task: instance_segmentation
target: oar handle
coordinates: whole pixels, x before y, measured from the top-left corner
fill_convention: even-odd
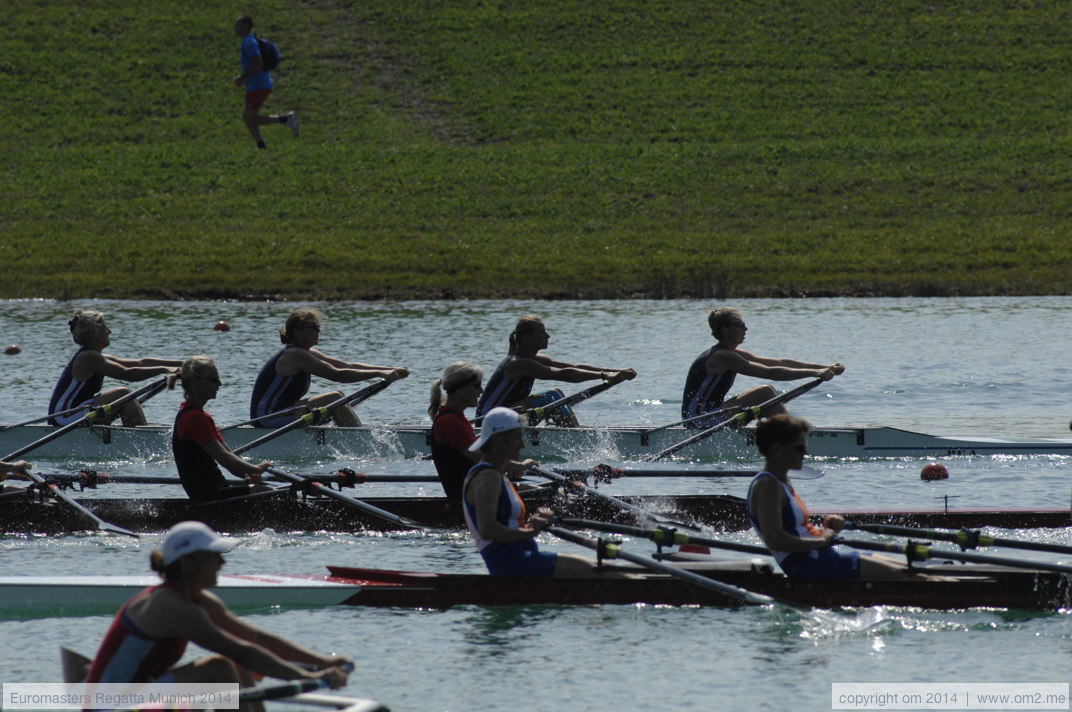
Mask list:
[[[313,679],[293,680],[256,686],[239,692],[239,700],[243,702],[250,701],[259,701],[286,698],[300,694],[330,687],[329,681],[324,677]],[[348,663],[340,666],[345,672],[350,673],[354,669],[352,664]]]

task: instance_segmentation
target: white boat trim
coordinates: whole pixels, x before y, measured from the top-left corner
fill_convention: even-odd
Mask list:
[[[918,458],[1007,455],[1072,455],[1072,438],[1011,438],[964,436],[935,436],[889,427],[815,427],[808,439],[809,454],[818,458]],[[429,454],[427,426],[369,426],[354,428],[316,426],[289,432],[249,452],[256,456],[283,462],[300,462],[347,458],[371,461],[395,461],[421,458]],[[633,461],[658,452],[697,433],[680,427],[666,429],[644,437],[649,426],[629,426],[562,428],[541,426],[526,429],[526,456],[559,462],[610,461]],[[80,428],[27,453],[27,459],[97,461],[108,460],[170,460],[170,426],[155,425],[140,427],[104,426]],[[758,460],[750,427],[739,431],[722,431],[674,454],[673,459],[706,462]],[[0,453],[13,452],[51,432],[50,426],[30,425],[0,431]],[[230,447],[238,447],[266,434],[268,430],[244,427],[223,432]]]

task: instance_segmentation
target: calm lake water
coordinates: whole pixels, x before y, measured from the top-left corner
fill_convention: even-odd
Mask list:
[[[348,654],[359,662],[348,692],[383,700],[396,710],[603,710],[622,709],[830,710],[832,682],[1069,682],[1072,617],[986,611],[942,613],[895,609],[806,614],[766,608],[735,610],[628,607],[465,608],[444,612],[344,609],[258,613],[253,621],[319,649]],[[847,364],[846,374],[794,401],[790,410],[821,426],[888,425],[935,434],[1069,436],[1068,298],[738,300],[749,329],[745,348],[760,354]],[[342,303],[317,305],[327,317],[320,348],[330,354],[358,361],[408,366],[413,374],[360,407],[365,422],[423,424],[430,384],[453,359],[474,360],[490,371],[505,354],[508,332],[522,314],[542,315],[551,335],[549,355],[609,367],[634,367],[639,376],[578,407],[583,423],[660,425],[677,419],[683,374],[693,358],[712,343],[706,324],[707,301],[582,302]],[[65,323],[76,307],[102,309],[108,316],[115,355],[183,357],[202,352],[217,359],[225,386],[209,409],[221,426],[247,418],[249,390],[259,367],[279,346],[276,332],[294,304],[274,303],[0,301],[4,344],[20,344],[22,354],[0,357],[0,422],[15,422],[44,414],[54,381],[74,350]],[[1066,457],[949,458],[950,481],[921,483],[921,460],[824,463],[825,477],[798,485],[805,499],[815,507],[931,507],[947,496],[957,506],[1068,506],[1072,479]],[[480,559],[463,534],[294,535],[265,531],[251,537],[228,558],[227,572],[319,573],[327,563],[421,570],[481,572]],[[97,535],[0,538],[0,554],[6,574],[142,573],[159,535],[135,540]],[[10,682],[59,680],[58,645],[93,653],[110,619],[97,617],[0,621],[0,640],[19,650],[0,664],[0,679]],[[616,481],[608,492],[745,492],[746,480]],[[323,472],[345,464],[368,472],[431,473],[430,463],[316,462]],[[150,421],[170,423],[180,398],[165,392],[145,405]],[[430,485],[364,485],[359,494],[438,494]],[[167,472],[168,464],[120,462],[101,466],[113,472]],[[1067,530],[1020,533],[1043,540],[1068,543]],[[211,329],[218,319],[231,323],[226,334]],[[540,546],[568,549],[545,537]],[[631,542],[632,550],[650,551],[644,542]]]

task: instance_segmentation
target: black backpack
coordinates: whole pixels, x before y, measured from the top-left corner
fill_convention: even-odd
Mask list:
[[[277,69],[282,59],[280,51],[277,45],[269,40],[261,38],[255,36],[257,41],[262,60],[262,69],[266,71],[272,71]]]

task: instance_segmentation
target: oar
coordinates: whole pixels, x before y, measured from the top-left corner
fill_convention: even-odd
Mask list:
[[[765,547],[738,543],[685,534],[672,528],[647,528],[583,519],[555,517],[555,522],[571,528],[586,529],[646,538],[657,544],[665,546],[675,546],[692,545],[723,549],[756,555],[771,556],[771,552]]]
[[[642,445],[648,445],[650,435],[674,427],[709,418],[716,416],[739,412],[745,407],[741,406],[733,406],[720,408],[698,415],[646,430],[640,433],[640,440]]]
[[[139,535],[131,531],[104,521],[68,495],[56,484],[49,482],[43,477],[29,470],[23,470],[24,475],[35,482],[38,486],[47,488],[51,494],[95,523],[99,530],[138,538]]]
[[[977,530],[962,529],[957,531],[947,531],[881,524],[867,524],[851,522],[845,522],[846,529],[865,531],[873,533],[941,540],[955,543],[962,549],[973,549],[983,546],[997,546],[1065,554],[1072,554],[1072,546],[1017,540],[990,536]]]
[[[669,524],[676,527],[682,527],[695,530],[696,527],[683,523],[662,518],[644,509],[597,490],[580,481],[568,478],[553,471],[540,466],[535,466],[528,469],[525,473],[536,473],[543,477],[572,488],[579,489],[585,494],[602,500],[622,510],[627,511],[644,520],[659,524]]]
[[[127,394],[110,403],[92,407],[89,413],[67,425],[59,428],[31,443],[0,459],[8,461],[12,461],[33,450],[79,427],[91,425],[99,419],[108,417],[112,412],[131,400],[144,396],[146,400],[165,388],[167,381],[166,377],[151,383]]]
[[[607,380],[599,384],[554,401],[539,407],[517,411],[531,421],[543,419],[549,410],[564,406],[571,406],[601,393],[616,385],[622,381]],[[471,421],[473,425],[479,425],[485,416],[479,416]]]
[[[324,406],[313,409],[291,422],[233,450],[234,454],[242,454],[293,430],[326,421],[330,416],[332,410],[343,405],[351,404],[356,405],[388,387],[393,381],[386,379],[382,379],[376,383],[361,389],[351,394],[340,398]]]
[[[83,404],[65,410],[52,413],[36,418],[17,423],[0,426],[0,432],[24,426],[43,422],[53,418],[63,417],[81,411],[89,411],[96,406]],[[156,393],[147,393],[138,397],[139,402],[143,402]]]
[[[550,411],[564,406],[569,407],[608,390],[622,381],[608,380],[599,384],[541,406],[522,411],[521,415],[534,422],[544,419]]]
[[[942,550],[932,550],[931,545],[915,542],[903,544],[873,542],[835,538],[834,543],[849,546],[853,548],[891,553],[904,554],[909,562],[931,559],[941,559],[1019,568],[1053,571],[1066,574],[1072,574],[1072,566],[1037,561]]]
[[[176,485],[181,484],[180,478],[171,476],[133,475],[112,475],[88,470],[74,474],[66,473],[47,474],[47,479],[60,484],[79,484],[82,488],[95,489],[98,485],[109,484],[147,484]],[[336,484],[343,487],[351,487],[356,484],[371,483],[415,483],[440,482],[436,475],[402,475],[370,474],[340,471],[334,474],[299,474],[304,480],[314,480],[327,484]],[[289,481],[273,476],[264,479],[278,482]],[[243,481],[235,479],[234,483],[238,484]]]
[[[616,558],[635,563],[655,572],[665,574],[688,582],[697,586],[736,598],[750,604],[767,605],[779,603],[776,599],[735,586],[640,555],[623,550],[620,545],[594,539],[557,526],[551,526],[544,530],[564,540],[598,551],[603,558]]]
[[[66,416],[74,413],[92,408],[92,406],[83,404],[64,410],[52,413],[39,417],[17,423],[0,426],[0,431],[4,431],[11,429],[43,422],[53,418]]]
[[[437,528],[398,515],[365,502],[355,497],[333,489],[322,483],[273,467],[269,467],[267,471],[271,474],[290,482],[304,484],[308,483],[309,488],[315,493],[337,499],[357,509],[405,528],[419,528],[432,529]]]
[[[715,433],[732,426],[740,427],[754,420],[765,416],[771,408],[789,401],[816,387],[824,381],[821,377],[785,392],[757,406],[750,407],[735,415],[695,435],[652,455],[644,457],[642,461],[652,461],[660,459],[706,438]]]
[[[716,477],[751,478],[756,476],[758,470],[676,469],[627,469],[615,468],[604,465],[597,465],[590,468],[570,468],[554,467],[555,471],[563,475],[583,477],[594,476],[601,481],[609,481],[621,477],[647,478]],[[792,478],[798,480],[818,479],[824,476],[826,472],[804,465],[799,471],[793,471]]]
[[[304,405],[295,405],[282,410],[223,427],[219,429],[221,432],[256,423],[273,418],[291,414],[307,407]]]

